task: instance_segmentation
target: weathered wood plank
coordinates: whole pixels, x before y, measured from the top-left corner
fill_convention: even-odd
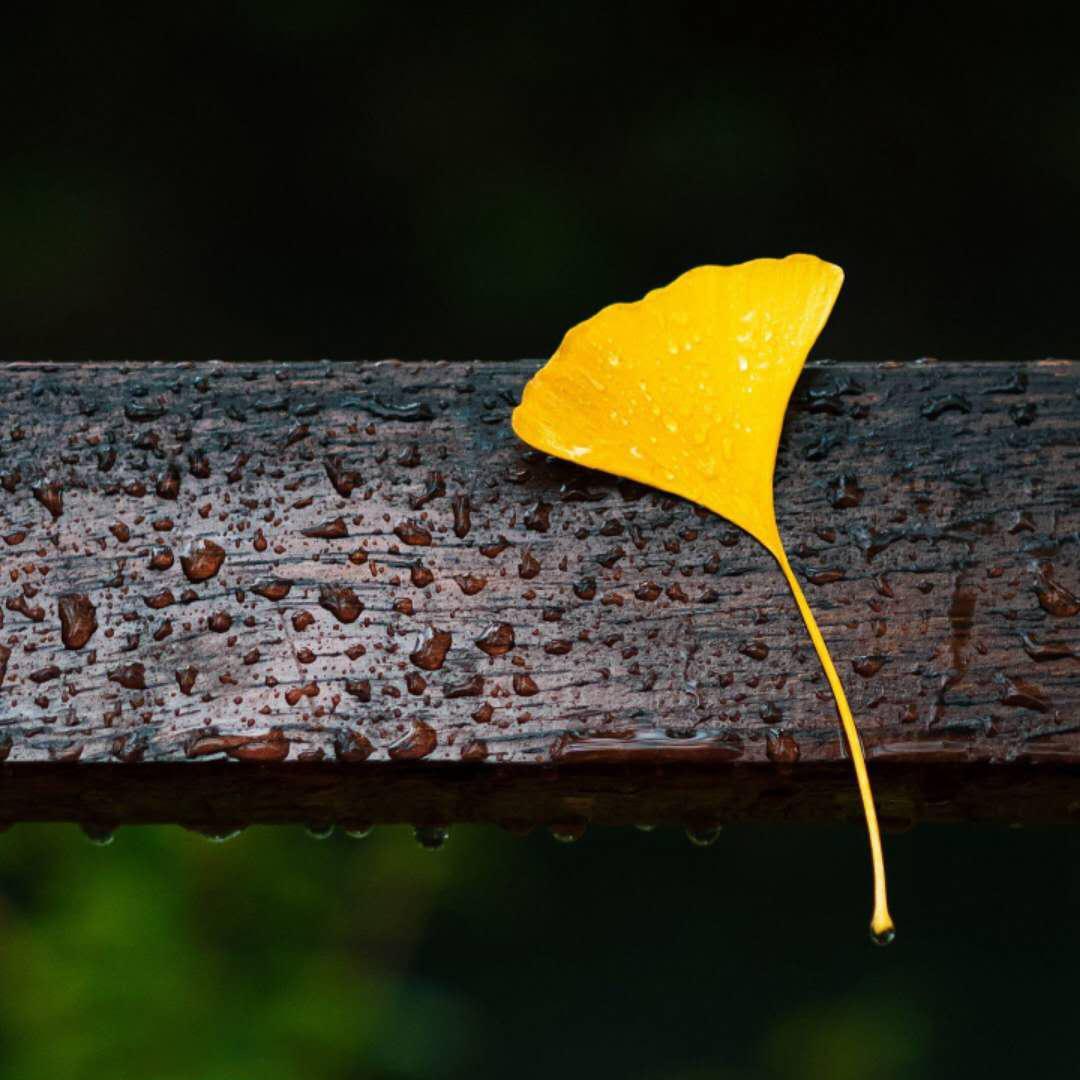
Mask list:
[[[507,416],[534,364],[386,364],[9,366],[0,368],[0,720],[0,816],[188,820],[350,817],[401,819],[821,817],[850,812],[854,793],[826,686],[780,574],[764,550],[728,524],[680,500],[540,457],[514,439]],[[806,371],[787,419],[778,468],[777,507],[782,532],[848,688],[886,816],[1069,817],[1073,771],[1080,763],[1080,364],[1048,362],[1015,365],[881,364],[815,366]]]

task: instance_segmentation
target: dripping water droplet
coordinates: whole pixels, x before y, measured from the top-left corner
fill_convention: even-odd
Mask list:
[[[688,827],[686,830],[687,837],[692,844],[699,847],[709,847],[716,843],[720,835],[722,828],[721,826],[708,826],[706,827]]]
[[[549,828],[551,835],[558,843],[572,843],[578,841],[584,836],[587,826],[585,822],[568,822],[552,824]]]
[[[890,945],[895,939],[896,933],[894,928],[890,927],[882,931],[877,931],[871,928],[870,935],[871,941],[876,945],[882,947]]]
[[[89,841],[97,846],[107,846],[113,842],[116,830],[111,826],[95,823],[85,822],[80,824],[81,829]]]
[[[431,825],[427,826],[415,826],[414,835],[417,842],[423,849],[433,851],[442,848],[449,838],[449,828],[441,825]]]

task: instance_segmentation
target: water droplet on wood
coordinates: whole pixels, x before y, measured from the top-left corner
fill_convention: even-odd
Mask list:
[[[597,589],[596,580],[592,577],[583,577],[576,582],[572,588],[574,593],[579,599],[586,600],[590,600],[595,597]]]
[[[181,476],[175,464],[170,464],[159,477],[156,485],[155,492],[158,497],[166,500],[175,501],[178,497],[181,484]]]
[[[160,545],[152,548],[149,564],[150,568],[159,572],[167,570],[171,568],[174,562],[174,555],[172,549],[164,545]]]
[[[190,695],[195,685],[198,675],[198,670],[192,666],[187,667],[176,671],[175,675],[179,689],[185,695]]]
[[[550,504],[540,500],[527,512],[524,518],[524,524],[527,530],[543,533],[548,532],[550,527],[550,513],[552,508]]]
[[[1001,687],[1000,699],[1002,703],[1010,706],[1022,708],[1043,713],[1049,711],[1051,704],[1044,691],[1037,686],[1019,677],[1013,677],[999,676]]]
[[[252,588],[252,592],[271,601],[279,601],[287,596],[292,587],[292,582],[278,579],[274,579],[260,584]]]
[[[428,477],[426,485],[423,491],[410,499],[410,507],[414,510],[420,510],[433,500],[442,497],[446,492],[445,480],[442,473],[434,470]]]
[[[790,765],[798,762],[801,752],[798,742],[791,733],[772,730],[767,733],[766,742],[766,754],[769,760],[776,764],[785,765]]]
[[[769,648],[765,643],[759,640],[753,640],[755,641],[745,642],[739,646],[738,651],[742,654],[754,660],[760,661],[765,659],[769,653]]]
[[[342,456],[330,456],[323,462],[327,476],[335,490],[342,497],[348,499],[355,488],[363,483],[362,477],[358,472],[346,469],[343,464]]]
[[[340,585],[324,585],[320,587],[319,602],[320,606],[331,613],[340,623],[349,624],[354,623],[364,609],[364,605],[351,587]]]
[[[424,670],[433,671],[441,669],[452,643],[452,634],[448,631],[444,631],[428,626],[422,634],[418,645],[410,654],[411,663]]]
[[[1038,643],[1029,633],[1022,633],[1021,638],[1025,652],[1035,661],[1040,662],[1063,659],[1080,659],[1080,654],[1072,647],[1064,643]]]
[[[96,608],[85,594],[65,594],[58,599],[58,611],[61,624],[61,639],[66,649],[75,650],[83,648],[98,627],[96,616]]]
[[[218,573],[226,558],[226,554],[223,548],[212,540],[203,540],[190,549],[186,555],[182,555],[180,560],[182,569],[189,581],[196,583],[210,579]]]
[[[477,594],[487,585],[487,578],[470,575],[459,575],[454,579],[463,594],[470,596]]]
[[[403,543],[413,546],[430,546],[432,542],[432,534],[428,529],[411,520],[405,520],[397,525],[393,530],[395,534]]]
[[[1056,617],[1072,617],[1080,612],[1080,601],[1064,587],[1050,579],[1048,572],[1044,570],[1038,575],[1035,590],[1040,606],[1050,614]]]
[[[460,539],[465,537],[471,529],[471,503],[470,496],[466,493],[459,493],[454,495],[452,499],[453,525],[454,534]]]
[[[836,509],[853,508],[859,506],[862,501],[864,493],[853,474],[842,474],[833,480],[828,487],[828,497],[831,506]]]
[[[430,585],[434,580],[434,574],[430,569],[425,566],[421,560],[418,560],[410,566],[410,582],[415,587],[423,589]]]
[[[370,702],[371,698],[371,685],[369,680],[365,679],[361,680],[347,680],[344,685],[345,692],[356,698],[362,702]]]
[[[491,657],[503,656],[515,646],[515,637],[513,627],[506,623],[490,624],[475,641],[476,646]]]
[[[887,657],[879,655],[868,655],[852,659],[852,666],[856,673],[865,678],[869,678],[877,674],[886,663]]]
[[[32,492],[35,499],[48,510],[53,520],[59,519],[63,511],[63,489],[59,484],[51,483],[39,483],[32,486]]]
[[[967,414],[971,412],[971,405],[967,398],[960,394],[951,394],[934,398],[925,404],[920,411],[922,416],[931,420],[935,420],[946,412],[955,411]]]
[[[427,756],[434,751],[438,742],[437,734],[433,728],[419,720],[414,720],[412,730],[388,748],[388,753],[391,759],[405,761],[419,760]]]
[[[108,679],[128,689],[135,690],[142,690],[146,689],[145,678],[145,669],[143,663],[136,662],[129,665],[122,666],[109,673]]]
[[[310,538],[337,539],[345,538],[349,535],[346,523],[341,516],[301,531],[303,536]]]
[[[448,685],[444,689],[443,696],[447,699],[455,699],[481,696],[484,691],[484,678],[477,673],[460,682]]]
[[[525,673],[515,673],[512,679],[512,683],[515,694],[528,697],[539,693],[539,687],[531,676]]]

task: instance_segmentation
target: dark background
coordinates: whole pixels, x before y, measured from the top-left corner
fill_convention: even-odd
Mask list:
[[[13,5],[5,15],[0,223],[0,318],[4,355],[13,358],[500,358],[549,355],[565,328],[615,299],[631,299],[696,264],[809,251],[843,265],[848,282],[818,351],[839,358],[1026,358],[1077,353],[1076,241],[1080,215],[1080,79],[1072,30],[1029,3],[973,19],[964,5],[854,4],[553,5],[496,7],[252,2],[147,6],[126,12],[108,5]]]
[[[1031,4],[970,16],[897,4],[727,5],[525,9],[253,3],[120,8],[26,5],[6,10],[0,64],[0,341],[5,359],[502,358],[549,354],[567,327],[613,299],[629,299],[695,265],[807,250],[842,264],[848,283],[816,353],[846,359],[1078,356],[1076,243],[1080,214],[1080,78],[1072,30]],[[864,835],[859,829],[731,829],[705,851],[673,832],[596,831],[567,849],[539,833],[520,841],[496,829],[457,830],[443,852],[422,852],[401,828],[317,843],[298,830],[255,830],[223,848],[176,829],[123,830],[112,848],[96,850],[72,827],[19,826],[0,838],[0,1075],[20,1078],[367,1078],[613,1076],[663,1080],[1066,1075],[1074,1071],[1079,836],[1070,830],[920,829],[888,840],[899,942],[880,952],[864,938],[870,898]]]

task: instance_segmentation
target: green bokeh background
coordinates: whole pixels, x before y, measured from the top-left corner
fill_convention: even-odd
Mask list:
[[[424,850],[404,827],[377,828],[367,839],[315,839],[300,828],[254,828],[223,845],[167,826],[120,829],[110,847],[93,846],[75,826],[21,825],[4,835],[0,852],[0,1074],[25,1079],[119,1077],[165,1080],[260,1078],[381,1078],[623,1076],[654,1080],[783,1080],[1067,1074],[1071,1069],[1072,971],[1076,964],[1079,837],[1071,830],[925,828],[889,837],[894,898],[903,936],[888,950],[874,949],[863,933],[870,899],[863,834],[855,827],[728,828],[710,848],[693,847],[678,830],[596,829],[569,846],[540,830],[522,839],[495,827],[461,827],[440,851]]]
[[[634,297],[692,265],[809,249],[844,265],[849,281],[817,351],[840,359],[1015,358],[1080,354],[1075,245],[1080,226],[1080,67],[1059,10],[1029,4],[970,20],[960,6],[887,3],[451,6],[244,2],[130,7],[42,3],[9,9],[0,43],[0,357],[7,359],[404,358],[545,356],[566,327],[614,299]],[[483,828],[456,829],[443,851],[422,851],[403,827],[317,841],[298,829],[255,829],[222,846],[174,828],[123,829],[109,848],[91,846],[75,826],[16,825],[0,837],[0,1076],[14,1080],[235,1080],[241,1078],[629,1077],[650,1080],[1072,1075],[1079,835],[1070,830],[918,829],[888,840],[899,942],[882,951],[867,944],[868,865],[860,829],[728,828],[714,848],[695,849],[676,831],[593,830],[575,846]]]

